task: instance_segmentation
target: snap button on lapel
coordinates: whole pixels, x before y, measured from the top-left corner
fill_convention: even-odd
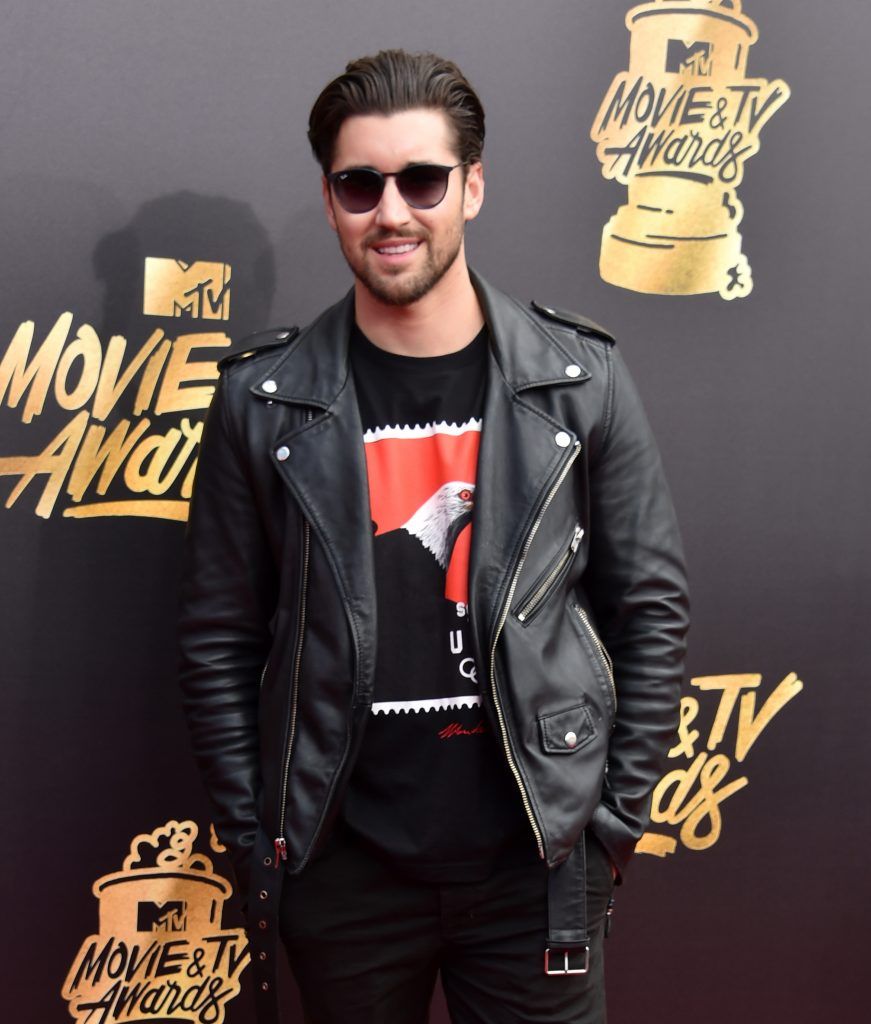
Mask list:
[[[262,384],[262,390],[267,393],[271,394],[276,392],[278,387],[276,381],[270,379],[266,381]]]
[[[575,364],[571,364],[565,367],[565,373],[567,377],[573,378],[577,378],[581,373],[581,367]]]
[[[283,461],[287,460],[290,454],[290,449],[286,446],[281,446],[276,450],[275,455],[279,461]]]
[[[560,431],[555,434],[554,439],[558,447],[565,448],[571,444],[571,437],[566,431]]]
[[[570,748],[574,748],[577,744],[577,734],[573,731],[568,731],[565,736],[564,739],[566,746]]]

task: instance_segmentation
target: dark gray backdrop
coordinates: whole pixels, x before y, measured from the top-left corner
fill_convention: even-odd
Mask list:
[[[62,311],[139,346],[155,326],[140,314],[144,256],[221,260],[233,264],[233,307],[227,330],[234,338],[271,323],[304,322],[347,287],[347,274],[321,213],[318,177],[303,134],[311,100],[349,57],[388,46],[441,51],[461,64],[482,96],[488,115],[486,207],[468,235],[469,260],[506,291],[583,311],[614,331],[641,387],[662,448],[683,524],[694,588],[690,675],[761,672],[763,697],[792,669],[806,686],[765,732],[742,767],[751,784],[723,805],[723,835],[707,851],[638,858],[619,896],[617,927],[608,948],[611,1021],[816,1022],[865,1020],[859,985],[869,892],[866,853],[871,833],[863,796],[868,773],[869,483],[867,389],[871,364],[864,316],[869,238],[867,96],[871,9],[859,0],[754,0],[744,9],[761,27],[749,73],[788,81],[793,96],[767,127],[741,187],[744,246],[756,288],[746,300],[646,296],[606,286],[597,275],[599,237],[625,190],[603,179],[588,132],[605,89],[629,57],[624,4],[608,0],[398,2],[151,0],[6,0],[0,69],[0,356],[22,321],[34,319],[41,339]],[[5,589],[2,613],[4,868],[7,943],[4,1003],[17,1024],[68,1020],[59,987],[83,939],[96,930],[93,879],[119,868],[131,838],[172,818],[209,818],[187,749],[174,682],[173,607],[181,524],[147,519],[43,520],[29,491],[10,509],[0,509]],[[1,456],[37,452],[66,420],[58,411],[27,427],[5,404],[0,408]],[[251,1020],[245,995],[229,1007],[230,1024]],[[14,484],[0,476],[0,500]]]

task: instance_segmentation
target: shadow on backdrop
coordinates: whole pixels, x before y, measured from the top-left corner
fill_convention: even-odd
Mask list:
[[[127,225],[101,238],[93,252],[94,271],[105,287],[102,322],[97,330],[103,338],[115,334],[137,337],[161,323],[159,318],[143,316],[144,263],[147,256],[188,262],[205,261],[228,264],[232,269],[229,319],[204,321],[185,314],[167,318],[167,334],[180,333],[191,328],[224,330],[235,340],[268,324],[275,290],[275,257],[270,237],[248,203],[219,196],[205,196],[188,190],[154,198],[141,205]]]

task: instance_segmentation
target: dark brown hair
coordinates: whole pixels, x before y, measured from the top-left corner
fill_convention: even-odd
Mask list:
[[[444,112],[453,126],[458,160],[466,164],[480,160],[485,136],[484,110],[478,97],[458,67],[453,62],[431,53],[411,54],[403,50],[383,50],[375,55],[360,58],[349,63],[344,72],[325,87],[312,108],[309,121],[308,137],[314,154],[326,174],[331,170],[336,139],[343,122],[350,116],[373,114],[386,115],[416,108],[438,109]]]

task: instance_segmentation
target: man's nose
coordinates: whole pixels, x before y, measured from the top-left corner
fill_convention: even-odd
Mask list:
[[[379,226],[386,227],[397,226],[408,222],[410,215],[409,207],[398,190],[395,177],[387,177],[385,181],[384,189],[376,211],[376,221]]]

